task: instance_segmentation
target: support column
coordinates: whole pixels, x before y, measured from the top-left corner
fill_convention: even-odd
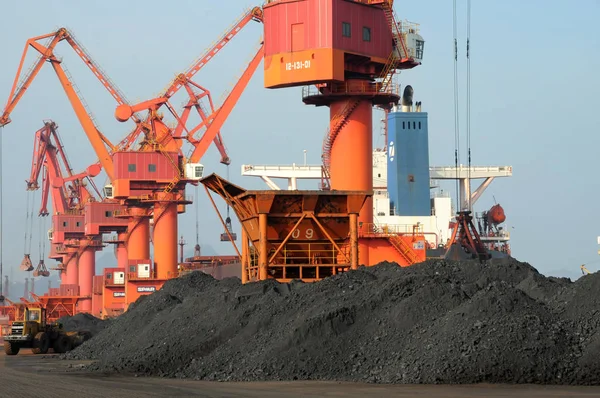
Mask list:
[[[79,301],[78,306],[79,312],[92,312],[92,300],[91,298],[92,294],[93,278],[95,274],[95,248],[90,247],[86,247],[81,254],[79,258],[79,273],[78,277],[79,291],[80,296],[85,297]]]
[[[154,221],[153,234],[154,256],[154,261],[156,273],[158,279],[170,279],[178,276],[177,267],[177,247],[178,243],[177,238],[177,204],[173,203],[166,205],[157,203],[154,208]]]
[[[267,278],[268,252],[267,254],[267,214],[262,212],[259,216],[259,274],[259,280],[266,280]]]
[[[460,178],[460,204],[461,208],[456,210],[459,211],[470,210],[469,206],[471,197],[470,180],[467,178]]]
[[[68,256],[65,256],[65,261],[64,266],[66,271],[63,273],[62,284],[75,285],[79,284],[79,273],[77,255],[74,253],[69,253]]]
[[[359,251],[358,246],[359,248],[358,239],[358,215],[352,212],[349,216],[349,225],[350,229],[349,233],[350,237],[350,261],[351,269],[356,270],[358,267],[359,262],[358,255]]]
[[[119,232],[118,235],[118,241],[116,249],[117,267],[124,268],[127,272],[128,261],[128,257],[127,248],[125,244],[127,237],[127,232]]]
[[[365,99],[360,101],[339,131],[333,143],[331,150],[330,181],[332,190],[341,190],[373,191],[372,127],[372,104],[370,100]],[[372,196],[365,201],[358,217],[358,221],[364,229],[370,228],[373,221],[373,207]],[[338,121],[336,117],[345,107],[348,103],[356,101],[358,98],[351,97],[334,103],[330,106],[331,123],[330,130]],[[369,265],[369,245],[364,241],[359,243],[359,259],[357,263]]]
[[[149,218],[146,217],[146,212],[144,209],[134,208],[131,209],[132,217],[130,217],[128,224],[128,238],[125,243],[128,259],[129,260],[145,260],[150,258],[149,241]]]
[[[245,228],[242,227],[242,233],[241,237],[242,241],[242,247],[241,270],[241,280],[243,284],[247,283],[249,278],[248,277],[248,273],[249,251],[249,242],[247,234]]]

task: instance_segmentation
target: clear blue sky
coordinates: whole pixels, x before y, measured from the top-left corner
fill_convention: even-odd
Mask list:
[[[561,1],[511,1],[473,2],[471,35],[472,101],[472,164],[514,166],[514,177],[494,182],[479,203],[478,212],[492,205],[494,197],[505,209],[512,234],[513,255],[531,263],[543,273],[577,277],[580,263],[598,260],[596,238],[600,233],[600,215],[596,211],[598,156],[600,122],[598,116],[600,25],[600,4],[599,0]],[[0,64],[0,100],[5,104],[25,41],[65,25],[74,33],[133,103],[155,97],[176,73],[183,70],[239,16],[244,8],[257,4],[248,0],[221,2],[179,1],[169,5],[157,1],[85,2],[71,0],[33,3],[12,0],[3,3],[1,31],[3,60]],[[239,176],[241,163],[266,164],[302,162],[304,149],[308,149],[308,162],[319,163],[321,144],[328,120],[328,111],[302,105],[300,88],[272,90],[262,88],[262,64],[222,130],[232,161],[229,179],[247,188],[264,188],[262,181]],[[47,118],[57,122],[74,170],[81,170],[96,159],[52,69],[47,64],[12,115],[13,122],[3,130],[4,236],[4,270],[14,269],[15,279],[22,256],[26,205],[25,181],[29,174],[33,134]],[[397,1],[395,8],[400,18],[420,23],[426,46],[423,66],[401,73],[401,84],[411,84],[430,119],[430,158],[433,165],[452,165],[454,148],[453,93],[452,1],[426,0],[417,2]],[[216,100],[233,84],[249,60],[262,33],[260,24],[252,23],[194,79],[211,90]],[[115,142],[132,126],[116,122],[113,116],[115,102],[64,42],[56,48],[94,113],[103,132]],[[231,245],[219,242],[220,224],[205,194],[200,195],[200,244],[221,254],[233,253]],[[462,97],[464,88],[466,1],[459,1],[459,55]],[[180,217],[180,230],[192,247],[195,240],[195,215],[192,205],[186,215]],[[208,172],[227,173],[213,147],[203,160]],[[37,263],[38,223],[35,219],[32,260]],[[111,256],[99,255],[99,266],[110,266]],[[590,270],[598,270],[600,263],[589,265]],[[461,101],[461,118],[466,114]]]

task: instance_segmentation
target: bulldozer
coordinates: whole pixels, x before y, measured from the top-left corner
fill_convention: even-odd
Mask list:
[[[65,331],[62,324],[58,323],[48,324],[46,321],[46,309],[42,307],[25,307],[23,313],[22,320],[12,322],[8,331],[3,337],[4,341],[4,351],[6,355],[17,355],[21,348],[30,348],[33,354],[46,354],[51,347],[55,353],[65,353],[80,345],[91,337],[91,333],[86,331],[70,332]]]

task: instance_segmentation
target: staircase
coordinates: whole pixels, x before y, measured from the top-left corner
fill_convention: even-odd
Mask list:
[[[403,39],[402,34],[398,26],[397,19],[393,10],[391,1],[387,0],[382,2],[381,6],[383,10],[390,29],[392,33],[392,37],[395,48],[399,50],[401,57],[402,62],[407,59],[409,54],[407,49],[406,44]]]
[[[323,166],[323,180],[322,185],[330,188],[330,184],[329,180],[330,176],[331,154],[331,150],[334,142],[341,129],[344,127],[353,111],[356,109],[360,102],[360,100],[352,100],[347,102],[343,109],[331,119],[330,125],[332,128],[328,129],[323,142],[322,154]]]
[[[152,143],[154,150],[159,152],[168,159],[171,163],[176,172],[176,174],[172,181],[167,185],[163,191],[164,195],[165,196],[173,191],[176,186],[181,180],[181,171],[179,167],[172,158],[165,150],[163,146],[159,142],[154,141]]]
[[[384,67],[380,76],[381,82],[380,92],[387,92],[392,80],[398,61],[403,62],[409,59],[409,53],[400,29],[399,29],[396,17],[392,7],[392,2],[389,0],[385,0],[380,3],[383,10],[389,27],[392,34],[393,45],[393,49]],[[396,55],[396,49],[400,54],[400,59]]]
[[[397,235],[389,235],[388,240],[407,262],[407,265],[411,265],[418,262],[418,257],[410,246],[403,240]]]

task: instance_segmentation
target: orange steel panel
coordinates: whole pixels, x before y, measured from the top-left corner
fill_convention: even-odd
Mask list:
[[[125,198],[131,196],[130,180],[126,179],[116,179],[112,181],[113,189],[113,191],[115,198]]]
[[[125,308],[125,285],[120,286],[104,286],[102,292],[102,317],[104,318],[108,316],[114,316],[121,312],[124,312]]]
[[[161,288],[164,284],[165,280],[150,279],[146,280],[134,280],[136,281],[128,280],[126,281],[125,290],[125,305],[126,307],[133,303],[140,297],[144,295],[148,295],[153,293]]]
[[[122,227],[123,231],[127,226],[127,219],[114,217],[114,211],[123,211],[124,207],[117,203],[95,202],[90,202],[85,204],[84,210],[85,218],[85,235],[98,235],[102,232],[108,232],[113,231],[117,228]]]
[[[395,262],[404,267],[412,265],[392,246],[387,238],[383,237],[373,237],[369,238],[360,238],[361,243],[369,249],[369,262],[364,265],[371,266],[376,265],[383,261]],[[412,250],[417,256],[419,262],[425,261],[426,257],[426,246],[420,249],[416,248],[414,243],[426,240],[423,236],[414,237],[410,235],[399,237],[414,249]]]
[[[393,48],[392,35],[384,12],[381,8],[369,6],[345,0],[333,0],[333,8],[329,23],[332,28],[332,34],[333,48],[338,49],[368,57],[377,57],[387,60]],[[343,22],[350,23],[351,33],[350,37],[343,36],[343,31],[342,26]],[[363,40],[363,28],[366,27],[370,29],[371,40],[367,41]]]
[[[178,222],[177,204],[172,204],[164,205],[160,203],[155,205],[154,212],[153,242],[154,246],[154,268],[159,279],[168,279],[177,277],[178,273],[177,268],[178,261],[177,260],[177,226]]]
[[[284,4],[266,4],[263,8],[264,15],[263,19],[265,43],[265,56],[293,51],[292,37],[293,33],[291,26],[295,24],[304,24],[303,41],[308,49],[332,48],[331,20],[332,0],[300,0]]]
[[[264,86],[267,88],[278,88],[310,84],[329,81],[337,81],[342,82],[344,79],[344,56],[343,52],[330,49],[313,49],[295,52],[275,54],[271,56],[266,56],[264,63]]]
[[[67,214],[58,214],[53,216],[53,223],[54,231],[56,232],[75,233],[79,233],[83,234],[85,230],[84,227],[85,218],[83,214],[79,215]]]
[[[171,181],[177,173],[176,168],[172,165],[179,165],[179,154],[175,152],[165,152],[164,154],[159,152],[144,152],[136,151],[134,152],[117,152],[113,155],[113,159],[115,166],[115,179],[124,179],[144,181]],[[135,170],[130,170],[130,166],[135,168]]]
[[[291,24],[291,30],[292,52],[302,51],[305,50],[305,35],[304,22],[301,23]]]

